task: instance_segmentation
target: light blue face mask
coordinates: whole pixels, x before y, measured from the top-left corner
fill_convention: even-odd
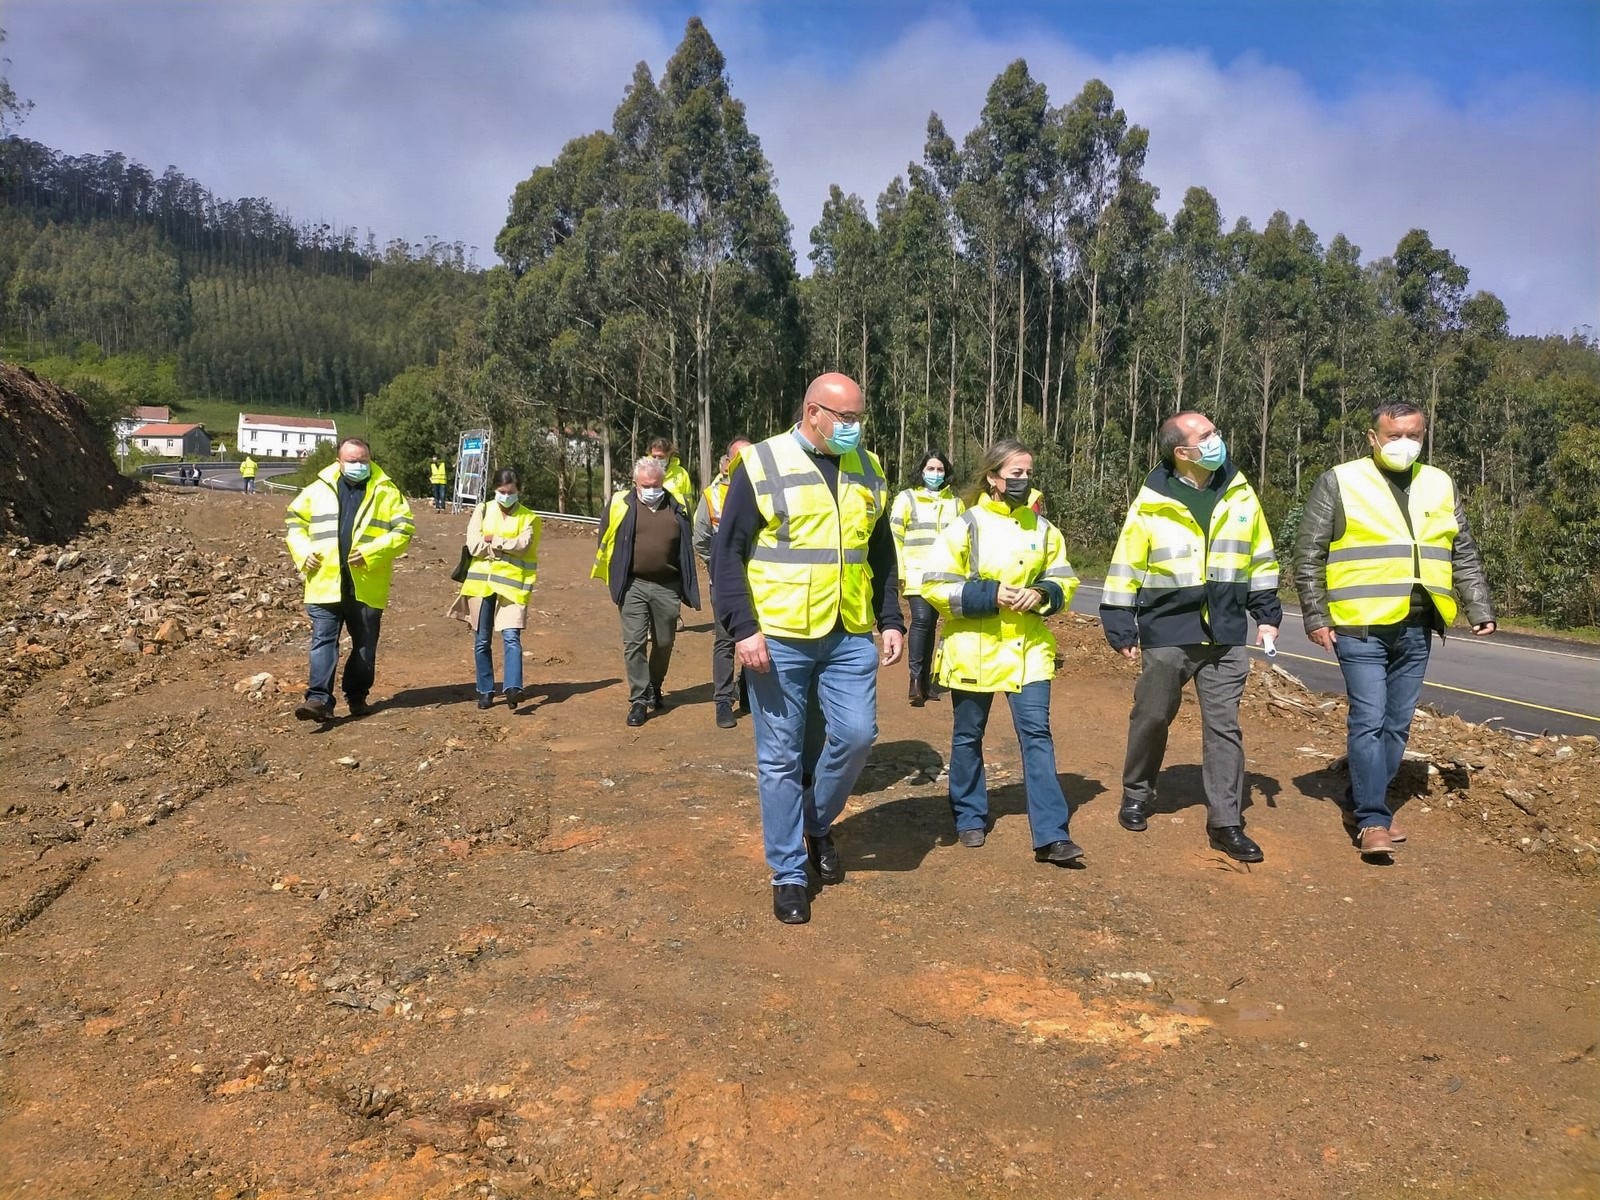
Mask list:
[[[507,509],[512,509],[519,503],[519,495],[515,493],[509,494],[496,492],[496,501],[503,507]]]
[[[1227,450],[1225,440],[1214,431],[1197,445],[1200,455],[1197,461],[1198,465],[1208,470],[1215,471],[1227,461]]]
[[[360,482],[365,480],[370,476],[371,468],[368,462],[346,462],[341,464],[342,475],[353,482]]]
[[[925,485],[929,490],[938,491],[942,488],[946,477],[941,473],[925,472],[923,475],[923,480]]]
[[[659,504],[666,489],[659,487],[653,488],[640,488],[639,497],[642,502],[652,508]]]
[[[835,455],[841,455],[857,449],[861,441],[862,427],[859,422],[847,425],[835,421],[832,433],[825,439],[829,452]]]

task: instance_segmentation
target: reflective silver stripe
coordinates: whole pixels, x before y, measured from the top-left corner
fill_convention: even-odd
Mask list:
[[[1424,559],[1449,561],[1453,558],[1453,552],[1451,548],[1422,545],[1418,547],[1420,557]]]
[[[1341,562],[1398,558],[1407,559],[1411,558],[1413,546],[1406,544],[1382,544],[1378,545],[1345,547],[1330,550],[1326,561],[1330,564]]]
[[[1211,553],[1224,553],[1246,555],[1251,552],[1251,542],[1235,539],[1217,539],[1212,542],[1210,547]]]
[[[1075,580],[1078,578],[1074,570],[1070,567],[1056,567],[1048,569],[1042,573],[1041,578],[1052,579],[1070,579]]]
[[[955,586],[950,587],[947,593],[947,602],[952,618],[958,618],[964,615],[962,600],[964,592],[965,581],[958,578],[954,582]]]
[[[323,515],[313,516],[304,519],[304,523],[313,526],[328,524],[337,524],[339,519],[337,514],[332,514],[328,515]]]
[[[786,544],[778,546],[757,546],[751,552],[750,561],[795,564],[832,565],[840,562],[839,550],[826,548],[808,549],[795,547]],[[852,551],[851,554],[861,554],[861,561],[865,561],[865,551]]]
[[[963,577],[954,573],[929,571],[922,574],[923,583],[931,582],[942,583],[961,583],[965,581]]]
[[[1134,593],[1115,593],[1107,591],[1102,593],[1101,601],[1102,605],[1116,607],[1135,607],[1136,601]]]
[[[967,540],[967,546],[969,561],[968,579],[975,581],[981,578],[978,568],[979,558],[979,546],[976,510],[970,510],[961,517],[968,527]]]
[[[1246,569],[1242,568],[1222,567],[1212,566],[1209,570],[1209,579],[1216,582],[1236,582],[1243,581],[1247,575]]]
[[[1253,565],[1269,561],[1273,561],[1277,558],[1274,550],[1268,549],[1259,552],[1253,555],[1251,561]]]
[[[467,572],[466,581],[471,581],[494,582],[494,577],[490,571],[472,568]]]
[[[1252,577],[1250,581],[1250,591],[1277,591],[1280,580],[1279,571],[1275,571],[1264,572]]]
[[[1448,599],[1454,599],[1454,592],[1452,588],[1447,588],[1430,585],[1426,585],[1426,589],[1430,594],[1442,597]]]
[[[1106,576],[1107,580],[1122,578],[1136,580],[1140,579],[1140,573],[1127,564],[1114,563],[1107,569]]]
[[[1412,582],[1408,580],[1399,583],[1359,585],[1330,589],[1326,595],[1330,602],[1368,598],[1391,598],[1408,596],[1412,589]]]
[[[844,551],[843,558],[843,562],[847,565],[854,565],[865,564],[869,561],[866,549],[862,548],[860,549],[852,549]]]
[[[1192,547],[1184,546],[1182,547],[1158,547],[1151,550],[1147,558],[1148,562],[1152,564],[1178,558],[1191,556]]]
[[[1141,586],[1143,590],[1174,590],[1182,588],[1198,586],[1201,582],[1197,573],[1193,572],[1186,572],[1180,575],[1169,576],[1157,575],[1149,575],[1143,582]]]
[[[514,555],[499,551],[497,561],[513,563],[524,570],[537,570],[537,557],[532,558]]]

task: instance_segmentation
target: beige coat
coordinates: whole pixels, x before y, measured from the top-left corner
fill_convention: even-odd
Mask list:
[[[492,548],[486,538],[493,537],[500,520],[499,505],[492,502],[475,506],[466,534],[465,544],[473,560],[492,560],[500,547],[516,555],[526,551],[531,541],[532,529],[511,540],[498,540]],[[497,597],[493,628],[496,632],[508,629],[525,629],[527,610],[525,605],[513,604],[501,597]],[[458,595],[447,614],[466,623],[475,631],[478,627],[481,598]]]

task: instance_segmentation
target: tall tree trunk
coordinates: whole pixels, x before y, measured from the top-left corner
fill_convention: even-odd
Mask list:
[[[1186,378],[1186,365],[1185,361],[1187,337],[1187,318],[1189,298],[1186,290],[1180,298],[1179,329],[1179,341],[1175,369],[1175,389],[1173,415],[1184,410],[1184,398]]]
[[[1257,476],[1255,483],[1257,487],[1266,487],[1271,387],[1274,374],[1274,346],[1269,338],[1262,347],[1261,388],[1261,419]]]
[[[985,403],[984,442],[986,447],[994,442],[995,410],[998,363],[998,286],[997,267],[994,256],[991,251],[989,279],[989,302],[988,325],[989,359]]]
[[[1050,427],[1050,389],[1053,361],[1053,323],[1055,292],[1055,260],[1052,256],[1047,288],[1046,309],[1046,327],[1044,339],[1044,349],[1045,355],[1040,390],[1040,423],[1043,430],[1048,431]]]
[[[1213,415],[1220,409],[1220,402],[1225,362],[1231,299],[1231,294],[1225,301],[1216,362],[1215,383],[1213,402]]]
[[[1025,287],[1026,265],[1025,255],[1019,253],[1018,272],[1018,312],[1014,409],[1014,429],[1020,432],[1022,420],[1026,334],[1026,296]]]

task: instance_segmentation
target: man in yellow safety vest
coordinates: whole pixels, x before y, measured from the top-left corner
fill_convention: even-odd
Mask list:
[[[256,479],[258,472],[258,465],[254,459],[247,454],[238,467],[243,483],[243,488],[246,493],[254,493],[256,489]]]
[[[671,439],[663,436],[655,438],[649,445],[649,455],[661,462],[664,475],[664,487],[685,510],[689,510],[694,491],[693,484],[689,475],[674,452],[674,445]]]
[[[1156,435],[1162,462],[1150,473],[1127,514],[1104,585],[1100,615],[1108,643],[1127,658],[1142,661],[1129,721],[1119,821],[1128,831],[1146,831],[1171,724],[1179,710],[1184,686],[1193,679],[1202,717],[1202,769],[1209,845],[1241,862],[1261,862],[1265,854],[1243,830],[1245,763],[1239,707],[1249,672],[1249,618],[1258,622],[1257,642],[1276,637],[1283,609],[1278,597],[1279,567],[1271,534],[1254,489],[1228,457],[1226,445],[1208,416],[1191,410],[1164,420]]]
[[[372,462],[366,441],[347,437],[338,445],[338,457],[295,497],[288,507],[286,543],[293,562],[304,579],[304,600],[312,625],[309,678],[304,700],[294,711],[297,719],[327,722],[334,714],[332,690],[338,662],[341,627],[349,631],[352,647],[343,675],[343,688],[352,717],[370,712],[367,698],[374,681],[376,652],[382,615],[389,596],[394,560],[405,551],[414,530],[412,511],[397,485]]]
[[[448,478],[447,467],[442,454],[435,454],[430,463],[430,483],[432,487],[434,512],[444,512]]]
[[[1338,465],[1318,477],[1306,503],[1296,543],[1294,575],[1307,636],[1339,660],[1348,695],[1347,750],[1350,784],[1344,807],[1344,823],[1363,859],[1384,863],[1405,836],[1396,829],[1386,792],[1400,766],[1429,659],[1431,634],[1444,632],[1458,614],[1458,593],[1475,635],[1488,636],[1496,629],[1487,576],[1452,478],[1442,470],[1418,463],[1426,433],[1426,417],[1418,406],[1401,400],[1378,404],[1368,434],[1372,455]]]
[[[734,641],[736,660],[745,667],[751,693],[765,851],[774,887],[774,915],[785,924],[809,921],[808,865],[825,885],[843,881],[843,867],[831,833],[876,738],[876,667],[900,660],[905,626],[899,610],[895,548],[886,520],[887,486],[877,457],[860,446],[865,401],[860,387],[847,376],[830,372],[811,382],[795,427],[748,448],[735,464],[712,551],[712,589],[717,618]],[[809,788],[804,779],[808,698],[814,686],[827,729]],[[874,649],[873,625],[882,633],[882,657]]]
[[[730,441],[716,477],[704,490],[694,516],[693,533],[694,550],[709,572],[712,539],[720,523],[728,489],[730,472],[742,453],[752,443],[748,437],[739,434]],[[733,640],[720,624],[713,621],[713,694],[716,724],[720,728],[734,728],[736,724],[732,706],[742,693],[741,680],[736,679]]]

